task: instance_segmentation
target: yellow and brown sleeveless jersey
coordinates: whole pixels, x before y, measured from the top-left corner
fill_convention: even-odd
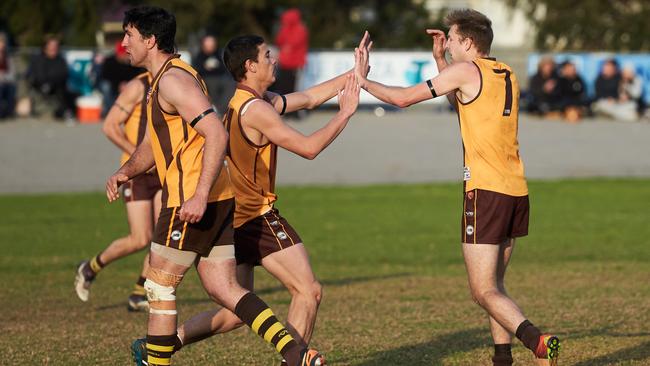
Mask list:
[[[124,131],[129,142],[135,146],[138,146],[143,139],[145,135],[147,124],[146,101],[148,91],[152,80],[151,74],[149,72],[145,72],[135,77],[135,78],[143,83],[144,89],[142,97],[139,103],[135,105],[124,125]],[[122,165],[129,159],[130,154],[124,152],[121,157],[120,165]]]
[[[492,191],[514,196],[524,196],[529,193],[524,175],[524,167],[519,155],[518,132],[518,111],[519,89],[517,78],[509,66],[490,58],[480,58],[473,61],[480,71],[481,85],[478,95],[472,100],[466,103],[458,102],[458,112],[464,151],[464,169],[465,191],[480,189]]]
[[[252,101],[263,103],[267,102],[256,91],[243,85],[239,84],[229,103],[228,111],[225,117],[226,128],[229,133],[229,147],[227,157],[228,166],[236,200],[234,227],[238,227],[270,210],[278,197],[274,194],[276,169],[277,146],[270,142],[264,145],[258,145],[250,141],[243,130],[241,123],[241,117]]]
[[[184,201],[190,198],[194,195],[202,169],[203,149],[205,139],[191,127],[189,121],[184,121],[180,115],[165,112],[159,104],[158,93],[159,80],[164,73],[173,68],[177,68],[187,72],[195,78],[207,96],[207,88],[203,80],[191,66],[179,59],[179,55],[174,55],[168,59],[154,78],[148,95],[147,110],[151,141],[157,170],[163,189],[162,201],[163,207],[177,207],[182,205]],[[228,199],[234,197],[230,184],[227,171],[224,167],[209,193],[208,202],[213,202]]]

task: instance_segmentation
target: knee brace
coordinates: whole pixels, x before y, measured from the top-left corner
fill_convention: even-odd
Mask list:
[[[144,286],[149,304],[149,311],[151,314],[164,315],[177,315],[176,304],[175,289],[181,281],[183,277],[182,275],[177,275],[160,270],[161,269],[150,268]]]

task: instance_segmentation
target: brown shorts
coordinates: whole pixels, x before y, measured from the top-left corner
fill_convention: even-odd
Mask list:
[[[262,259],[268,255],[282,250],[294,245],[302,242],[299,236],[287,221],[279,215],[279,211],[275,208],[262,215],[250,221],[235,229],[235,254],[238,264],[246,263],[254,265],[260,265]]]
[[[463,243],[484,244],[502,244],[506,239],[525,236],[528,234],[529,212],[529,201],[528,196],[517,197],[495,192],[476,189],[471,191],[465,192],[463,210],[461,239]]]
[[[161,186],[159,178],[157,174],[146,173],[138,176],[130,180],[122,186],[122,195],[125,203],[136,201],[148,200],[149,201],[153,199],[158,191],[161,190]]]
[[[233,217],[234,211],[234,198],[221,201],[209,202],[202,218],[198,223],[191,224],[180,220],[178,214],[180,207],[162,208],[157,225],[154,230],[153,242],[162,245],[185,251],[192,251],[204,257],[208,255],[214,246],[229,245],[234,245]]]

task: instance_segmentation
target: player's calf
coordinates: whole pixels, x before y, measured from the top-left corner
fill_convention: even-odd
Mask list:
[[[147,279],[144,284],[144,286],[149,304],[149,315],[173,316],[177,315],[175,290],[182,280],[183,276],[166,272],[156,268],[150,268]],[[151,366],[156,365],[169,365],[171,362],[171,357],[178,339],[175,330],[173,334],[161,335],[147,335],[146,347],[147,355],[147,364]]]

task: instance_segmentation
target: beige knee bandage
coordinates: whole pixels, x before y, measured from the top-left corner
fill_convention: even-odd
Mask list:
[[[175,289],[181,281],[183,276],[170,273],[154,268],[150,268],[147,274],[147,279],[145,282],[144,286],[149,304],[150,314],[165,315],[177,315],[176,304]]]

